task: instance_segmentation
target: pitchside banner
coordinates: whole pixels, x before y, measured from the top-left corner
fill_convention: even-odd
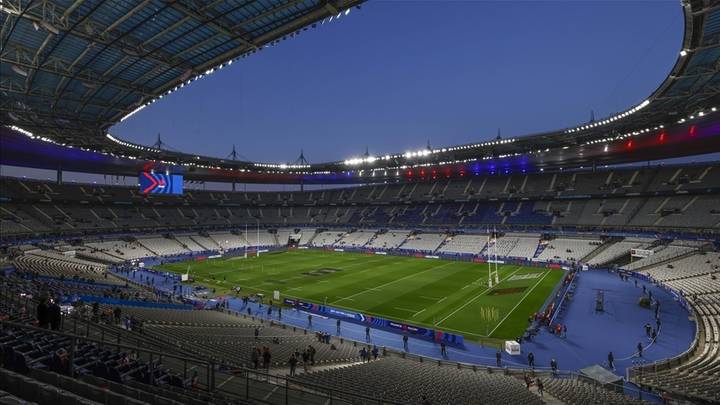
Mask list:
[[[355,323],[366,325],[399,333],[408,333],[420,338],[438,343],[442,341],[451,346],[464,347],[464,341],[463,336],[425,328],[371,316],[360,313],[302,301],[288,298],[284,298],[284,303],[288,305],[302,309],[306,311],[313,312]]]

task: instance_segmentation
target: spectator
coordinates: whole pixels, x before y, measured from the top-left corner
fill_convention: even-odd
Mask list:
[[[558,367],[557,360],[553,358],[550,363],[551,369],[554,376],[557,376],[557,371]]]
[[[309,345],[307,350],[308,350],[309,357],[311,365],[313,365],[315,364],[314,359],[316,351],[316,349],[311,345]]]
[[[529,391],[531,384],[532,386],[532,381],[528,374],[526,373],[525,372],[523,379],[524,377],[525,385],[526,383],[526,387]]]
[[[48,309],[49,321],[51,329],[55,331],[59,330],[62,318],[61,311],[60,307],[55,300],[51,300]]]
[[[377,360],[378,356],[378,349],[376,345],[373,345],[372,351],[372,355],[374,360]]]
[[[254,347],[251,354],[251,360],[253,364],[253,368],[256,369],[258,368],[260,353],[259,349],[256,347]]]
[[[336,332],[339,336],[341,332],[341,321],[342,320],[338,319],[336,321]]]
[[[643,347],[641,342],[639,342],[637,346],[638,353],[638,357],[643,357]]]
[[[496,353],[496,365],[497,367],[501,367],[501,352],[499,349]]]
[[[297,359],[294,354],[291,354],[290,359],[289,357],[288,363],[290,367],[290,376],[295,376],[295,372],[297,363]]]
[[[256,341],[259,340],[259,329],[260,328],[256,327],[254,329],[254,337]]]
[[[309,354],[307,349],[302,352],[303,369],[306,374],[308,372]]]
[[[543,391],[544,387],[541,379],[538,377],[536,380],[538,391],[541,397],[544,397],[544,395]]]
[[[528,361],[528,365],[532,368],[534,369],[535,364],[534,363],[534,354],[531,352],[529,352],[527,357]]]
[[[444,357],[447,356],[446,345],[445,341],[443,339],[440,343],[441,355],[442,356]]]
[[[402,339],[403,341],[403,346],[405,351],[409,351],[408,340],[408,336],[405,334]]]
[[[310,314],[308,314],[308,327],[312,327],[312,315]]]
[[[268,347],[264,347],[262,355],[263,359],[263,365],[266,370],[269,370],[270,363],[271,359],[271,355],[270,350]]]
[[[49,321],[49,310],[47,302],[47,299],[43,297],[38,305],[37,304],[36,310],[38,325],[38,327],[43,328],[47,328]]]

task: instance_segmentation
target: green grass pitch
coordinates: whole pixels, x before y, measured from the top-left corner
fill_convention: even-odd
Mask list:
[[[236,257],[167,264],[158,267],[163,270],[183,273],[189,270],[196,283],[215,288],[218,294],[229,293],[235,286],[241,286],[244,294],[260,292],[270,297],[274,290],[279,290],[282,296],[297,298],[416,325],[434,328],[462,335],[471,340],[496,339],[511,339],[522,334],[527,324],[528,315],[538,310],[564,274],[561,270],[509,265],[499,265],[498,270],[500,283],[488,290],[488,265],[467,262],[407,257],[333,252],[317,250],[296,250],[248,258]]]

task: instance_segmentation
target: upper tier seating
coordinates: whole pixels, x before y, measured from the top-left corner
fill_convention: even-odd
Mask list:
[[[351,187],[344,189],[286,193],[278,192],[247,192],[187,191],[185,196],[140,196],[135,188],[115,186],[58,184],[0,177],[0,237],[30,236],[37,233],[55,233],[74,234],[179,229],[242,229],[245,224],[262,224],[286,227],[291,224],[331,227],[341,225],[369,227],[437,226],[460,227],[488,225],[554,227],[578,226],[596,229],[687,229],[704,232],[720,230],[720,195],[706,193],[710,188],[720,188],[720,168],[714,165],[692,165],[680,167],[623,168],[595,172],[549,173],[542,174],[479,176],[466,179],[442,179],[432,182]],[[151,203],[159,200],[162,204],[138,204],[140,200]],[[275,244],[267,240],[260,245]],[[235,247],[245,246],[237,241]]]

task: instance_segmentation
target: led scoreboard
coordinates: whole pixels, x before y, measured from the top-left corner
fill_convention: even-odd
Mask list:
[[[140,191],[144,194],[183,194],[183,176],[175,174],[167,174],[148,172],[141,172],[139,175],[139,183]]]

